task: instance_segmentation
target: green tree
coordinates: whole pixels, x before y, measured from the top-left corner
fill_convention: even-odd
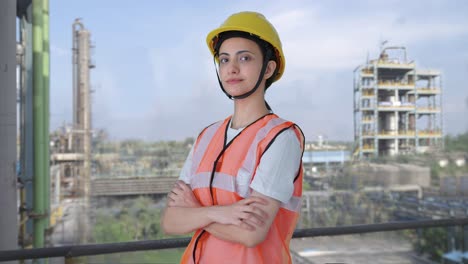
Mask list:
[[[465,132],[465,133],[454,136],[448,135],[445,138],[445,150],[448,152],[463,152],[468,153],[468,132]]]
[[[153,240],[167,238],[159,229],[160,223],[160,208],[155,207],[153,202],[150,198],[144,197],[140,197],[135,200],[120,203],[117,207],[105,209],[101,208],[96,215],[96,218],[93,230],[93,237],[96,243],[109,243],[126,242],[140,240]],[[118,254],[118,258],[115,254],[94,257],[92,262],[107,263],[178,263],[183,252],[183,249],[174,249],[170,250],[160,250],[126,253]]]
[[[443,254],[447,252],[448,248],[447,249],[448,234],[446,229],[442,228],[427,228],[420,231],[420,236],[414,236],[413,247],[421,254],[428,255],[431,260],[441,262]]]

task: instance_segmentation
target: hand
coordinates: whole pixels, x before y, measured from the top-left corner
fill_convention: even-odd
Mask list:
[[[194,195],[190,187],[182,181],[178,180],[171,191],[168,195],[168,206],[171,207],[198,207],[202,206],[200,204]]]
[[[255,230],[255,228],[263,225],[268,217],[268,214],[263,210],[259,208],[256,204],[262,204],[266,205],[267,201],[259,197],[252,196],[239,201],[233,204],[225,206],[213,206],[213,212],[211,215],[213,221],[222,224],[228,224],[235,225],[248,230]]]

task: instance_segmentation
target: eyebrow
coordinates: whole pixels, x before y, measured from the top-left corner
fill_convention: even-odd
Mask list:
[[[242,53],[249,53],[254,54],[254,53],[248,50],[241,50],[239,51],[238,51],[234,54],[238,55]],[[219,56],[221,55],[225,55],[229,56],[231,54],[224,52],[222,53],[220,53]]]

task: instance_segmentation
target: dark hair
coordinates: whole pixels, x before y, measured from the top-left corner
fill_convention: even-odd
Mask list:
[[[277,61],[276,54],[274,47],[269,43],[263,40],[256,35],[247,32],[239,31],[227,31],[219,34],[214,41],[213,47],[215,52],[215,56],[219,55],[219,49],[222,43],[226,40],[230,38],[237,37],[245,38],[254,41],[259,47],[262,53],[263,59],[268,61],[272,60],[276,62],[276,67],[274,72],[271,77],[266,80],[265,85],[265,90],[270,87],[279,71],[279,66]],[[266,57],[268,53],[268,58]]]

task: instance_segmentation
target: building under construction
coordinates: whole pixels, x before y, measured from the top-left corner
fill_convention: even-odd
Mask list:
[[[380,156],[416,153],[422,153],[439,149],[443,147],[442,97],[442,80],[441,73],[436,70],[418,69],[414,61],[408,61],[405,47],[386,47],[381,50],[379,58],[374,60],[369,60],[363,65],[357,67],[354,72],[354,122],[355,148],[354,153],[355,157],[362,159]]]

